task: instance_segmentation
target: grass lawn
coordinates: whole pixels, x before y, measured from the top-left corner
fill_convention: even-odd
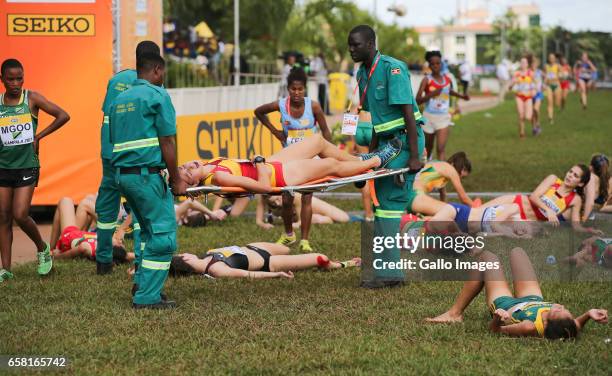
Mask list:
[[[549,125],[546,114],[546,100],[542,106],[542,134],[537,137],[531,137],[531,125],[526,125],[527,139],[520,140],[518,136],[518,119],[514,100],[508,100],[502,105],[491,110],[474,113],[463,116],[452,129],[447,148],[447,157],[459,150],[465,151],[473,163],[473,174],[463,181],[467,191],[506,191],[532,191],[547,174],[562,176],[573,164],[580,163],[588,164],[593,153],[605,153],[609,156],[612,152],[612,91],[600,90],[589,95],[589,107],[586,112],[581,109],[577,94],[570,94],[564,111],[560,112],[556,109],[554,125]]]
[[[79,375],[102,374],[286,374],[309,373],[330,374],[564,374],[607,375],[612,373],[611,344],[604,341],[612,336],[611,325],[589,324],[580,339],[574,344],[533,339],[510,339],[491,334],[486,330],[489,316],[481,295],[466,312],[465,323],[448,326],[425,325],[421,319],[442,312],[450,305],[462,282],[414,282],[401,289],[374,291],[358,289],[359,271],[355,269],[327,273],[314,271],[298,272],[295,280],[213,280],[201,278],[170,279],[165,291],[181,305],[172,312],[134,312],[130,307],[130,282],[124,266],[116,268],[113,276],[99,277],[94,275],[95,265],[87,261],[57,262],[53,275],[41,280],[35,273],[34,263],[13,268],[17,279],[0,285],[0,355],[67,356],[71,363],[66,373]],[[599,92],[592,96],[589,111],[580,110],[575,96],[570,97],[569,107],[552,127],[545,123],[543,136],[518,141],[514,109],[511,103],[489,111],[491,118],[479,113],[465,116],[453,130],[448,151],[466,150],[473,160],[474,174],[467,180],[468,190],[529,190],[549,173],[561,174],[576,161],[587,162],[594,151],[611,152],[609,111],[612,92]],[[274,241],[280,233],[280,226],[268,232],[257,229],[252,217],[233,219],[198,229],[179,228],[180,251],[200,253],[214,247],[258,241]],[[552,278],[542,284],[546,300],[562,302],[576,315],[592,307],[612,308],[611,282],[554,282]],[[348,259],[360,253],[360,226],[354,223],[314,227],[311,238],[317,248],[335,259]],[[344,208],[358,208],[359,202],[344,202]]]

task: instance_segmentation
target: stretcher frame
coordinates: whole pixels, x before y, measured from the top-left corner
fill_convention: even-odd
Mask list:
[[[285,193],[304,193],[327,192],[349,184],[361,182],[408,173],[411,170],[408,168],[400,169],[381,169],[343,178],[330,176],[315,180],[298,186],[273,187],[271,192],[267,193],[269,195],[279,195]],[[252,195],[255,192],[250,192],[240,187],[223,187],[212,185],[200,186],[187,188],[187,194],[192,196],[213,194],[222,197],[240,197]]]

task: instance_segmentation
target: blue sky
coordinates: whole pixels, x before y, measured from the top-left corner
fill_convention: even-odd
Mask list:
[[[545,27],[559,24],[573,31],[586,30],[612,32],[612,0],[534,0],[459,0],[464,9],[467,3],[472,8],[488,5],[488,9],[492,15],[500,15],[508,5],[517,4],[528,4],[533,2],[540,7],[541,22]],[[397,18],[398,23],[405,26],[432,26],[440,23],[440,18],[449,18],[456,14],[458,0],[354,0],[361,8],[373,11],[375,2],[377,6],[377,15],[386,22],[392,23],[395,16],[385,9],[394,4],[403,4],[408,11],[405,16]]]

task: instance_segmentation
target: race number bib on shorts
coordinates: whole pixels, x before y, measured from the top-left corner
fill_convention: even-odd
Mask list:
[[[342,129],[341,133],[344,135],[355,135],[356,133],[357,127],[359,120],[359,115],[355,114],[353,114],[345,113],[343,116]]]
[[[314,133],[311,127],[308,129],[302,129],[288,130],[287,139],[287,145],[290,145],[299,142],[308,137],[313,135]]]
[[[29,114],[25,114],[21,115],[9,116],[0,118],[0,136],[1,142],[4,147],[9,147],[33,143],[34,137],[34,132],[31,115]]]
[[[213,249],[212,249],[206,252],[209,254],[215,253],[220,254],[227,258],[228,257],[232,256],[234,254],[243,254],[244,256],[245,252],[238,246],[229,246],[221,248]]]

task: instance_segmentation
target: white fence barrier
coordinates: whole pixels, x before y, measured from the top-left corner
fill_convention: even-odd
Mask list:
[[[201,88],[185,88],[167,89],[178,116],[225,112],[255,109],[258,106],[278,99],[279,83],[269,83],[267,84],[255,84],[236,86],[225,86]],[[313,80],[308,82],[308,95],[317,101],[318,95],[318,83]],[[411,85],[415,97],[423,75],[411,73]],[[346,91],[347,95],[352,95],[356,81],[353,79],[348,82]],[[359,100],[356,95],[353,101],[355,105]]]
[[[195,88],[167,89],[176,110],[177,116],[236,111],[249,109],[253,109],[263,104],[274,101],[278,98],[279,83],[271,83],[269,84],[259,84],[235,86],[224,86],[204,88]],[[309,82],[308,89],[311,97],[317,98],[317,84],[314,82]]]

